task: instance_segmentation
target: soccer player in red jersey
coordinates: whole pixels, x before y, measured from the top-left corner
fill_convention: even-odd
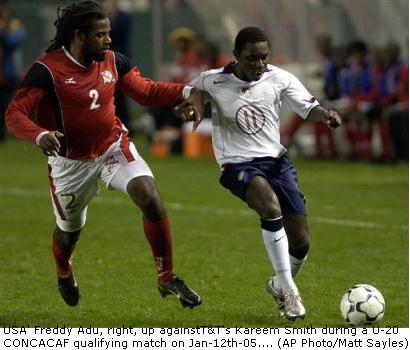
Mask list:
[[[114,93],[117,88],[144,106],[171,106],[184,101],[192,107],[190,111],[181,111],[186,119],[200,120],[202,111],[202,98],[198,90],[176,83],[155,82],[142,77],[126,56],[110,50],[110,21],[102,6],[93,1],[81,1],[58,11],[58,17],[55,23],[57,33],[50,47],[46,50],[47,54],[37,60],[30,69],[6,112],[6,121],[9,129],[16,137],[36,144],[48,157],[48,165],[51,197],[57,224],[53,235],[52,252],[56,263],[58,288],[65,302],[71,306],[77,305],[79,298],[79,289],[72,270],[72,255],[77,241],[86,221],[87,205],[98,192],[98,179],[104,181],[107,187],[125,192],[142,211],[144,232],[151,247],[157,271],[159,292],[163,297],[170,294],[176,296],[183,306],[195,307],[201,303],[202,298],[173,273],[172,258],[171,229],[164,206],[156,187],[151,170],[141,157],[128,137],[128,132],[115,114]]]

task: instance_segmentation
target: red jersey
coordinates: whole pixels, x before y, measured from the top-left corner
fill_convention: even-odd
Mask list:
[[[115,114],[114,97],[115,89],[119,88],[123,93],[145,106],[168,106],[173,105],[183,100],[183,84],[157,82],[141,77],[140,73],[131,63],[127,57],[117,52],[107,51],[104,61],[99,62],[95,61],[88,67],[81,66],[63,47],[49,53],[35,62],[25,77],[21,86],[9,106],[5,116],[6,122],[10,132],[21,139],[34,142],[39,133],[49,130],[57,130],[64,134],[64,138],[60,140],[61,146],[60,155],[72,159],[87,159],[97,157],[104,153],[113,142],[118,138],[120,133],[126,132],[120,120]]]

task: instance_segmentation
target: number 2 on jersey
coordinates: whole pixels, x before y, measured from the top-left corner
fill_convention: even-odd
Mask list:
[[[89,91],[89,97],[93,99],[92,100],[90,107],[90,110],[98,109],[100,106],[101,105],[97,103],[99,95],[98,91],[95,89],[93,89]]]

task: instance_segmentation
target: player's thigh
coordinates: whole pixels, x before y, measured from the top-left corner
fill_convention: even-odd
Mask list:
[[[281,215],[278,200],[270,184],[263,166],[246,162],[247,163],[231,164],[225,166],[219,181],[222,186],[230,190],[230,192],[244,201],[263,218],[275,218]]]
[[[270,182],[278,198],[283,215],[288,214],[294,214],[306,216],[305,197],[299,188],[296,169],[290,159],[286,155],[279,159],[279,172],[274,176],[270,177]]]
[[[144,217],[151,221],[157,221],[165,216],[165,208],[155,184],[153,176],[148,166],[142,158],[139,158],[127,164],[121,165],[110,183],[110,188],[118,189],[129,195],[131,199],[141,210]]]
[[[97,182],[98,164],[90,162],[71,160],[61,157],[49,157],[49,171],[50,191],[52,203],[57,225],[62,231],[69,232],[74,232],[82,229],[86,222],[87,206],[91,200],[99,191]]]
[[[135,178],[143,177],[152,179],[148,182],[153,182],[153,175],[151,169],[142,157],[138,153],[133,143],[127,140],[118,146],[112,151],[107,160],[111,160],[110,162],[106,162],[101,173],[101,178],[106,184],[108,188],[117,189],[129,195],[128,186],[131,180]]]
[[[245,192],[245,196],[248,206],[253,209],[263,218],[275,218],[281,215],[281,211],[278,199],[268,180],[264,176],[256,175],[250,181],[247,187]]]

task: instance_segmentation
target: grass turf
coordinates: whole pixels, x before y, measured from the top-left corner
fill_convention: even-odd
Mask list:
[[[241,202],[218,184],[219,171],[214,160],[189,161],[180,157],[161,159],[145,157],[156,176],[159,188],[168,210],[173,229],[175,271],[203,296],[203,305],[193,310],[182,308],[176,299],[159,297],[152,258],[142,230],[140,213],[123,193],[102,189],[101,194],[90,204],[87,223],[74,257],[74,266],[82,297],[78,306],[73,309],[65,305],[57,292],[54,265],[50,250],[51,234],[55,225],[49,198],[46,159],[33,145],[12,140],[0,146],[0,209],[1,255],[0,326],[78,326],[109,327],[115,326],[152,327],[240,326],[249,327],[284,327],[290,323],[279,319],[274,304],[264,288],[265,280],[272,272],[261,238],[258,217]],[[302,293],[307,310],[306,319],[290,324],[294,326],[337,327],[346,326],[339,313],[339,302],[344,290],[357,283],[367,283],[376,286],[386,297],[387,311],[379,326],[408,327],[408,166],[315,161],[296,161],[301,187],[307,198],[312,244],[308,262],[296,281]]]

